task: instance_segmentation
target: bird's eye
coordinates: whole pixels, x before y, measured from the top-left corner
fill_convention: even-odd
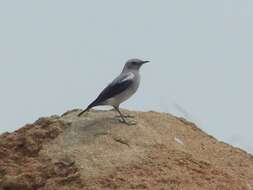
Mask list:
[[[132,62],[133,65],[137,65],[139,63],[135,62]]]

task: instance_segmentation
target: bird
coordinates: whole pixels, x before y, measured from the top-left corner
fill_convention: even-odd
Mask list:
[[[128,124],[129,124],[124,117],[119,108],[120,104],[125,101],[129,99],[137,90],[139,86],[140,82],[140,73],[139,71],[143,64],[150,62],[148,61],[144,61],[140,59],[135,58],[133,59],[129,59],[125,64],[122,71],[110,84],[105,87],[95,100],[88,105],[87,108],[77,115],[80,117],[83,113],[87,112],[92,108],[96,106],[100,106],[107,105],[111,106],[118,112],[120,117],[121,117],[123,123]]]

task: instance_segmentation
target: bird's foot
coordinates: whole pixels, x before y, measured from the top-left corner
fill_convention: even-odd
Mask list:
[[[126,118],[134,118],[136,116],[128,114],[124,114],[123,117]],[[121,116],[120,115],[116,115],[115,118],[121,118]]]
[[[129,126],[136,125],[137,125],[137,121],[131,120],[132,121],[127,121],[124,119],[123,121],[121,118],[117,120],[120,120],[118,121]]]

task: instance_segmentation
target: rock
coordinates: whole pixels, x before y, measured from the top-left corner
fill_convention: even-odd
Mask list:
[[[168,114],[153,112],[133,112],[122,110],[128,114],[133,115],[138,124],[132,126],[128,126],[119,122],[115,117],[116,113],[112,111],[96,111],[92,110],[81,117],[76,117],[80,110],[76,109],[64,113],[61,117],[57,116],[46,118],[41,118],[33,124],[29,124],[12,133],[5,133],[0,136],[0,190],[34,190],[56,190],[61,189],[65,190],[90,189],[162,189],[211,190],[215,189],[230,190],[247,190],[253,186],[253,157],[246,152],[222,142],[217,141],[214,137],[208,135],[192,123],[182,118],[178,118]]]

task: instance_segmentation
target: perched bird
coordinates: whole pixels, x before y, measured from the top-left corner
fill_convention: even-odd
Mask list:
[[[85,110],[78,114],[78,116],[80,116],[84,113],[88,111],[92,108],[96,106],[104,105],[108,105],[113,106],[118,113],[119,113],[121,118],[124,123],[129,124],[125,119],[123,114],[120,112],[119,107],[120,104],[130,98],[137,90],[139,86],[140,80],[140,75],[139,70],[143,64],[150,62],[148,61],[143,61],[139,59],[131,59],[126,62],[126,63],[122,71],[119,76],[114,79],[99,95]]]

